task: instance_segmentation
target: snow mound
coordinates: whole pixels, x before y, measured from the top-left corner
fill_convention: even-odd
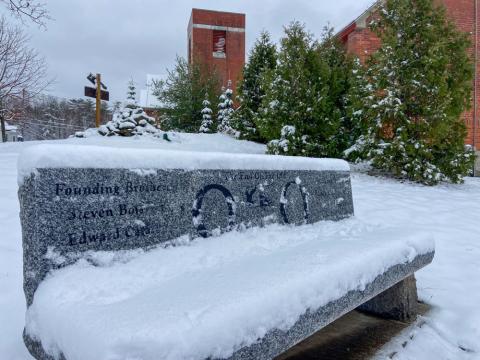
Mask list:
[[[184,151],[215,152],[257,154],[265,154],[266,149],[265,145],[245,140],[238,140],[226,135],[217,133],[211,134],[168,132],[169,141],[150,135],[127,137],[106,137],[99,134],[96,128],[86,130],[81,138],[73,137],[61,140],[50,140],[0,143],[0,155],[8,153],[13,154],[19,154],[26,148],[40,144],[54,144],[58,145],[63,144],[86,146],[96,146],[122,148],[133,148],[160,149]]]
[[[59,145],[48,144],[29,147],[22,152],[18,164],[19,184],[23,183],[23,179],[39,168],[86,168],[161,169],[183,169],[187,170],[208,169],[258,170],[294,170],[349,171],[349,164],[343,160],[333,159],[322,159],[295,157],[244,154],[213,153],[146,149],[120,148],[91,146]]]
[[[99,253],[70,266],[51,273],[38,288],[32,306],[28,309],[26,331],[32,337],[42,342],[44,348],[53,355],[63,352],[67,359],[139,359],[146,360],[169,359],[198,359],[227,357],[240,348],[254,343],[272,329],[288,329],[308,308],[315,309],[341,297],[351,290],[360,290],[393,265],[410,261],[419,255],[433,251],[434,245],[430,234],[408,233],[403,229],[381,228],[350,219],[340,222],[325,222],[300,227],[272,226],[225,234],[219,237],[192,241],[189,245],[169,248],[158,248],[148,252],[137,252],[116,257],[109,253]]]

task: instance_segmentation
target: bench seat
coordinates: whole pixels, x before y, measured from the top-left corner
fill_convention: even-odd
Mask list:
[[[77,360],[130,359],[154,360],[165,359],[272,359],[338,318],[390,288],[432,261],[434,254],[434,244],[430,234],[410,233],[404,229],[380,228],[352,218],[338,222],[324,222],[296,227],[275,225],[232,232],[206,239],[198,239],[187,245],[153,249],[149,251],[90,252],[74,264],[54,271],[39,285],[26,317],[25,342],[36,358]],[[51,251],[49,256],[59,262],[66,260]]]

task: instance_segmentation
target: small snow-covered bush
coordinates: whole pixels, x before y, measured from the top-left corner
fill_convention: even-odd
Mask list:
[[[312,149],[312,144],[309,143],[309,139],[307,135],[297,134],[295,126],[289,125],[285,125],[281,130],[281,135],[280,139],[270,141],[267,145],[267,152],[271,154],[280,155],[290,155],[295,156],[302,155],[307,155],[311,147]]]
[[[98,130],[99,133],[104,136],[112,136],[116,135],[123,136],[130,136],[148,134],[155,134],[160,131],[153,125],[154,119],[145,114],[142,108],[132,109],[126,107],[122,112],[113,114],[113,119],[106,124],[101,126]]]
[[[160,131],[154,126],[155,120],[146,114],[142,107],[137,104],[135,98],[136,93],[134,84],[131,80],[128,87],[127,99],[124,107],[117,112],[113,114],[113,119],[106,124],[101,126],[98,130],[99,133],[104,136],[113,136],[117,135],[122,136],[130,136],[148,134],[156,134]]]
[[[213,113],[210,107],[211,106],[210,101],[206,98],[202,103],[204,107],[201,112],[202,114],[202,122],[199,131],[201,133],[212,133],[213,131],[213,126],[212,113]]]
[[[233,106],[233,102],[232,98],[233,96],[233,92],[231,88],[231,81],[229,81],[226,89],[224,88],[221,95],[220,94],[218,109],[218,131],[233,136],[238,137],[238,133],[232,126],[232,118],[234,111]]]

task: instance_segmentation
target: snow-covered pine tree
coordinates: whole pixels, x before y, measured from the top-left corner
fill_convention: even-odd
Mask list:
[[[218,109],[219,107],[218,116],[218,131],[233,136],[238,137],[238,133],[232,126],[231,122],[232,116],[234,112],[233,105],[233,92],[231,88],[231,81],[229,80],[227,84],[227,88],[222,88],[222,93],[219,98],[219,102]]]
[[[342,124],[338,136],[344,144],[343,148],[343,157],[353,161],[360,160],[364,155],[365,135],[368,128],[368,122],[365,121],[365,113],[367,104],[371,103],[373,98],[372,85],[367,81],[366,70],[359,58],[354,58],[349,69],[350,75],[348,78],[348,88],[345,97],[345,115],[342,119]]]
[[[218,90],[220,87],[220,78],[215,67],[195,62],[189,63],[185,58],[177,57],[175,67],[171,70],[167,70],[168,74],[166,80],[154,81],[154,94],[163,105],[161,110],[162,124],[162,128],[166,130],[176,130],[193,133],[198,132],[202,122],[201,112],[204,107],[202,103],[207,92],[211,108],[216,109],[218,98]]]
[[[285,30],[285,35],[281,40],[276,69],[268,72],[264,80],[265,94],[255,122],[262,136],[271,142],[268,147],[269,152],[274,153],[304,156],[325,157],[340,156],[342,150],[337,137],[343,116],[347,81],[346,68],[347,58],[344,50],[333,37],[331,31],[327,29],[321,43],[317,42],[301,23],[293,21]],[[286,147],[278,145],[285,144],[286,140],[296,145]]]
[[[321,128],[317,136],[316,141],[322,144],[320,148],[322,156],[339,158],[344,156],[344,151],[353,145],[359,135],[359,128],[361,124],[357,122],[356,116],[358,113],[350,113],[349,105],[352,100],[350,94],[357,92],[356,87],[359,86],[361,91],[363,85],[359,82],[363,79],[363,70],[361,64],[355,61],[355,58],[347,54],[345,47],[335,35],[334,29],[327,26],[324,27],[322,36],[317,52],[320,59],[320,66],[323,68],[320,86],[322,94],[322,104],[321,109],[323,120],[320,118]]]
[[[429,0],[387,0],[378,13],[378,18],[370,25],[382,40],[382,47],[370,60],[367,78],[371,87],[371,96],[367,98],[363,112],[369,127],[360,144],[366,149],[367,157],[375,168],[399,177],[431,185],[447,180],[459,183],[473,166],[474,157],[472,151],[465,150],[464,143],[466,128],[460,116],[470,105],[473,79],[473,68],[468,53],[470,45],[467,34],[459,32],[445,14],[445,9]]]
[[[258,110],[265,94],[263,78],[266,72],[271,71],[276,67],[276,48],[272,41],[269,33],[264,30],[256,41],[250,53],[248,61],[243,70],[243,77],[238,89],[238,94],[239,108],[235,111],[232,121],[233,126],[240,134],[240,138],[261,142],[265,142],[256,127],[255,119],[258,115]]]
[[[127,103],[134,104],[136,104],[136,90],[135,85],[133,81],[133,79],[131,79],[128,84],[127,87]]]
[[[319,77],[317,70],[318,58],[316,54],[316,43],[311,34],[306,31],[303,25],[298,22],[292,22],[285,30],[285,36],[281,39],[276,69],[267,73],[264,79],[265,95],[262,100],[255,122],[261,135],[269,141],[268,152],[277,154],[302,155],[311,156],[311,137],[315,132],[318,109],[318,100],[321,96],[317,89],[315,80]],[[282,131],[283,129],[294,130],[294,134],[304,136],[305,144],[301,148],[295,149],[295,154],[292,153],[293,146],[285,146],[284,135],[289,135],[292,131]]]
[[[220,131],[221,131],[221,125],[223,122],[223,111],[225,104],[224,104],[226,97],[225,92],[226,90],[224,86],[222,86],[220,96],[219,96],[217,108],[218,108],[217,113],[217,125],[218,123],[217,130]]]
[[[212,113],[213,113],[210,107],[211,105],[209,100],[208,99],[208,95],[207,93],[205,99],[203,102],[203,108],[201,112],[202,114],[202,122],[199,131],[201,133],[212,133],[213,131],[213,125]]]
[[[142,135],[146,133],[153,134],[157,134],[159,130],[154,127],[155,122],[154,118],[149,116],[144,112],[143,108],[138,105],[136,101],[136,90],[132,79],[128,84],[127,98],[124,107],[117,112],[113,114],[113,119],[106,124],[100,127],[98,131],[101,135],[108,136],[118,135],[121,136],[127,136]]]

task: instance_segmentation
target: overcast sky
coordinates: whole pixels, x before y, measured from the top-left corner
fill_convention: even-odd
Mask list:
[[[125,97],[127,81],[132,77],[140,89],[145,86],[146,74],[165,74],[167,68],[171,68],[176,55],[185,56],[187,49],[187,26],[192,7],[245,13],[247,21],[246,35],[248,51],[262,29],[268,30],[276,42],[282,36],[282,26],[293,20],[298,20],[305,23],[310,31],[319,36],[323,27],[329,23],[338,30],[360,15],[374,0],[175,0],[46,0],[47,6],[54,20],[48,23],[48,28],[45,32],[31,25],[25,29],[32,37],[32,44],[47,60],[50,73],[57,80],[50,90],[52,94],[64,97],[83,97],[83,87],[89,84],[85,78],[89,72],[100,72],[111,93],[111,99],[121,100]]]

